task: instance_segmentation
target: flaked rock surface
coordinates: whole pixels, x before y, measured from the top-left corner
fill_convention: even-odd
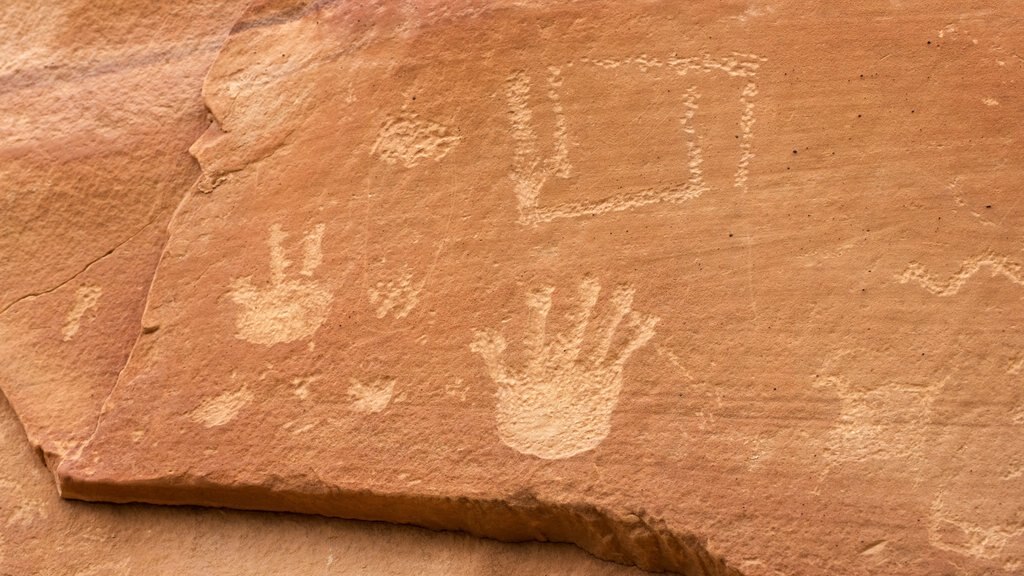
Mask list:
[[[87,503],[61,500],[53,487],[52,476],[32,452],[15,415],[4,400],[0,398],[0,574],[23,576],[123,576],[176,574],[214,576],[246,576],[272,574],[307,576],[379,575],[384,576],[480,576],[556,574],[571,576],[641,576],[640,570],[598,560],[571,546],[547,544],[504,544],[463,535],[373,523],[363,523],[305,515],[247,512],[213,509]]]
[[[54,464],[93,432],[102,403],[112,388],[140,331],[140,317],[172,213],[200,172],[187,148],[209,123],[201,94],[202,79],[246,3],[241,0],[170,3],[160,1],[96,2],[81,0],[45,3],[11,0],[0,6],[0,173],[0,373],[0,388],[18,414],[33,445]]]
[[[1024,344],[1020,322],[1024,296],[1019,136],[1022,23],[1011,8],[983,10],[952,2],[897,6],[767,3],[257,3],[237,24],[205,82],[205,102],[217,122],[191,148],[204,169],[200,182],[176,213],[143,316],[143,331],[89,443],[58,470],[65,497],[232,506],[408,522],[502,538],[570,541],[604,558],[692,574],[1018,573],[1024,566]]]

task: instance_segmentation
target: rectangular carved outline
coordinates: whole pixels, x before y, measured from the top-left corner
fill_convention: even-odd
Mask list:
[[[662,202],[678,203],[699,197],[708,189],[700,169],[703,158],[692,121],[697,108],[697,87],[691,87],[684,97],[683,131],[688,135],[688,179],[675,185],[655,186],[619,194],[595,201],[568,202],[547,207],[540,206],[539,193],[549,177],[569,178],[573,169],[568,157],[567,127],[558,91],[562,83],[561,70],[551,65],[548,69],[548,98],[555,114],[554,153],[548,158],[541,158],[537,146],[537,136],[532,126],[532,113],[528,104],[530,78],[522,71],[513,72],[508,79],[507,91],[515,150],[512,173],[519,212],[519,224],[534,225],[562,218],[571,218],[625,210]],[[734,187],[746,193],[750,162],[753,158],[752,145],[754,114],[754,98],[757,94],[756,73],[764,58],[750,54],[735,53],[728,57],[712,58],[706,55],[698,57],[658,59],[643,55],[621,59],[591,59],[583,56],[579,61],[608,69],[632,65],[644,72],[652,68],[670,68],[682,77],[690,72],[719,73],[748,80],[741,91],[740,156],[734,178]]]

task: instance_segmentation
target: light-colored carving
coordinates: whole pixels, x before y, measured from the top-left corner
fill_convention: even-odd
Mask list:
[[[832,364],[852,352],[847,351],[838,353],[826,362],[813,386],[831,391],[839,397],[840,412],[835,424],[828,434],[825,457],[828,470],[847,463],[869,460],[903,459],[910,467],[916,467],[923,457],[919,446],[926,433],[932,407],[948,379],[919,385],[901,382],[887,382],[868,388],[855,385],[846,375],[834,373]]]
[[[269,285],[257,287],[252,282],[252,277],[236,278],[231,285],[231,298],[240,308],[236,321],[236,337],[257,344],[268,345],[291,342],[312,335],[325,320],[333,294],[319,282],[311,278],[322,260],[322,239],[325,225],[319,224],[304,236],[302,245],[303,261],[297,276],[289,278],[288,272],[291,262],[286,259],[283,243],[288,236],[278,224],[271,226],[269,239],[271,276]]]
[[[425,280],[414,281],[412,272],[407,267],[403,267],[402,271],[397,278],[387,281],[381,281],[368,290],[369,300],[375,308],[375,314],[377,318],[382,318],[392,312],[396,318],[402,318],[408,315],[418,303],[421,292],[425,284]]]
[[[622,285],[613,292],[603,313],[594,315],[601,287],[596,280],[588,277],[580,284],[578,308],[568,316],[570,327],[567,331],[548,338],[546,331],[554,287],[545,287],[528,295],[529,320],[527,331],[523,339],[524,366],[511,367],[502,359],[508,343],[503,336],[493,331],[478,331],[469,349],[482,357],[489,376],[497,385],[497,428],[502,442],[519,452],[547,459],[567,458],[595,447],[609,434],[612,414],[622,387],[624,367],[630,356],[653,337],[658,319],[631,311],[634,289]],[[626,337],[616,337],[624,319],[633,331]]]
[[[1006,372],[1007,374],[1014,375],[1020,374],[1024,365],[1024,353],[1019,358],[1011,360],[1007,365]]]
[[[74,576],[129,576],[131,573],[130,559],[125,559],[117,562],[107,562],[89,567],[83,571],[76,571]]]
[[[79,332],[83,316],[90,311],[95,309],[102,294],[102,288],[97,286],[82,286],[77,290],[74,303],[67,315],[61,331],[63,341],[69,341]]]
[[[254,394],[246,388],[224,393],[203,402],[189,414],[190,419],[208,428],[225,425],[234,419],[242,409],[254,400]]]
[[[675,55],[665,58],[652,57],[642,54],[634,57],[595,59],[585,57],[580,59],[606,69],[613,69],[625,66],[635,66],[645,72],[650,69],[659,68],[665,68],[673,70],[680,75],[704,72],[722,72],[731,77],[748,78],[756,77],[758,69],[765,59],[755,54],[734,53],[726,57],[714,58],[707,55],[681,58]]]
[[[310,397],[311,392],[310,387],[314,384],[321,380],[321,376],[316,375],[291,378],[291,382],[293,386],[292,393],[301,400],[305,400]]]
[[[454,378],[454,380],[445,384],[445,394],[450,397],[455,398],[462,402],[466,401],[469,388],[468,384],[461,378]]]
[[[446,126],[430,121],[420,119],[414,114],[401,114],[387,119],[382,126],[377,139],[371,149],[371,154],[377,155],[380,159],[389,164],[400,163],[407,168],[413,167],[425,160],[441,161],[461,140],[461,136],[456,135]]]
[[[946,281],[942,281],[929,274],[924,266],[916,262],[911,262],[902,274],[896,277],[901,284],[913,282],[935,295],[942,297],[952,296],[958,293],[969,280],[984,269],[988,269],[991,278],[1001,276],[1012,283],[1024,287],[1024,270],[1020,263],[1012,261],[1009,257],[990,254],[986,254],[967,259],[961,264],[960,269],[949,277]]]
[[[368,383],[363,383],[355,379],[350,379],[350,386],[347,393],[351,402],[350,408],[354,411],[364,413],[378,413],[384,410],[392,400],[396,379],[382,377]]]
[[[748,191],[747,183],[749,175],[749,166],[754,157],[752,149],[753,139],[753,126],[755,122],[754,105],[754,99],[759,93],[755,82],[751,80],[747,82],[741,93],[740,102],[742,109],[740,124],[740,156],[734,179],[734,186],[743,193]]]
[[[708,189],[701,170],[702,149],[694,127],[694,120],[699,94],[694,86],[687,90],[682,104],[681,129],[687,138],[687,176],[676,184],[646,187],[594,201],[572,202],[546,207],[541,205],[540,192],[551,178],[569,178],[574,170],[569,157],[567,123],[558,90],[563,82],[561,68],[549,66],[547,81],[547,98],[554,114],[553,149],[550,157],[542,157],[530,107],[531,78],[523,71],[513,72],[507,80],[506,94],[514,144],[512,178],[518,206],[520,224],[533,225],[558,219],[594,215],[631,209],[662,202],[679,203],[699,197]],[[737,190],[746,191],[750,163],[753,158],[752,143],[754,119],[754,99],[758,92],[754,78],[763,58],[751,55],[735,54],[730,57],[718,59],[706,57],[660,59],[643,56],[621,59],[598,59],[581,58],[581,62],[607,69],[634,66],[645,72],[654,68],[670,68],[680,75],[714,72],[748,80],[741,92],[740,153],[734,180]]]
[[[1024,560],[1024,549],[1019,546],[1024,543],[1024,516],[1014,523],[980,524],[959,514],[949,511],[944,492],[939,492],[932,504],[929,516],[928,531],[929,542],[933,547],[976,559],[1002,562],[1008,568],[1015,566],[1019,567]],[[1013,548],[1007,548],[1012,541],[1018,544]]]
[[[533,128],[533,115],[529,105],[530,79],[524,72],[515,72],[508,78],[506,90],[514,144],[512,176],[520,213],[519,222],[525,224],[535,223],[542,220],[538,214],[539,192],[550,177],[569,178],[573,172],[568,156],[568,142],[566,121],[557,90],[562,83],[560,69],[552,67],[549,71],[547,95],[555,115],[554,152],[550,157],[541,160],[537,135]]]

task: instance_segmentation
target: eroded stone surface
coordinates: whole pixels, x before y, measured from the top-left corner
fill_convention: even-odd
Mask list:
[[[636,569],[600,561],[571,546],[547,544],[504,544],[451,533],[436,533],[414,528],[326,519],[322,517],[191,508],[93,504],[61,500],[54,489],[50,474],[32,453],[11,408],[0,398],[0,574],[24,576],[125,576],[159,574],[200,574],[212,576],[250,576],[254,574],[286,574],[303,576],[398,575],[451,575],[484,576],[512,574],[621,575],[641,575]]]
[[[0,387],[18,413],[32,442],[50,459],[58,459],[91,434],[103,401],[112,388],[138,334],[143,303],[166,235],[166,223],[199,172],[187,148],[209,123],[200,90],[203,77],[246,0],[170,3],[155,1],[97,3],[86,0],[40,4],[13,0],[0,7],[0,133],[0,352]]]
[[[59,470],[66,497],[223,505],[411,522],[503,538],[571,540],[605,558],[696,574],[1016,573],[1024,568],[1024,447],[1022,213],[1016,203],[1023,163],[1018,145],[1021,21],[1009,10],[975,10],[950,2],[930,7],[769,3],[524,5],[276,3],[257,6],[237,26],[204,87],[216,124],[192,147],[205,172],[197,191],[179,210],[150,297],[141,337],[88,447]]]

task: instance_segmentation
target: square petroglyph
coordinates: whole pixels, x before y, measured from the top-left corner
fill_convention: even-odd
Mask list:
[[[680,203],[698,198],[715,187],[707,177],[709,137],[723,140],[726,131],[731,144],[732,187],[742,192],[746,191],[753,151],[754,101],[757,94],[756,73],[764,59],[755,55],[735,54],[727,57],[652,58],[644,55],[617,59],[591,59],[585,57],[564,66],[549,66],[542,75],[517,69],[507,77],[505,89],[514,146],[511,175],[518,206],[520,224],[531,225],[557,220],[622,211],[660,203]],[[582,106],[607,107],[614,123],[596,125]],[[670,100],[676,113],[667,117],[650,111],[665,109],[649,103],[652,93],[657,100]],[[736,126],[728,132],[718,119],[730,107]],[[591,157],[588,167],[574,162],[574,148]],[[703,101],[712,99],[714,113],[702,114]],[[703,118],[715,119],[715,127],[701,126]],[[724,153],[725,147],[719,144],[711,150],[717,156]],[[558,192],[566,182],[572,191],[568,194]],[[605,102],[592,98],[595,93],[607,95]],[[721,106],[723,94],[729,94],[729,105]],[[608,172],[587,177],[595,169]]]

